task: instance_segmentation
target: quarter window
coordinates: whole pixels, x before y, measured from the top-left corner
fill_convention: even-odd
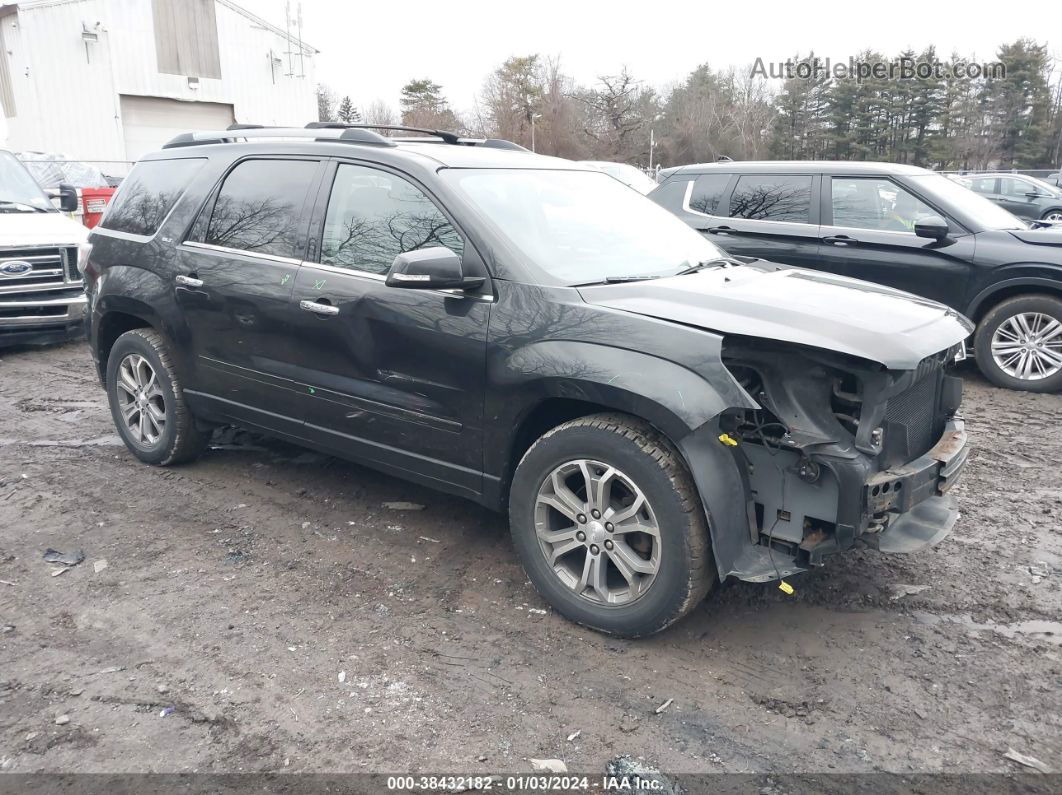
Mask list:
[[[213,208],[204,238],[205,243],[248,252],[297,259],[302,257],[296,243],[297,234],[306,195],[318,165],[317,161],[277,160],[247,160],[236,166],[225,179]]]
[[[885,231],[914,232],[915,220],[921,215],[937,215],[933,209],[890,180],[878,178],[851,178],[833,177],[832,184],[833,225],[837,226]]]
[[[718,215],[720,202],[724,195],[725,190],[731,178],[730,174],[714,173],[699,176],[693,186],[689,201],[689,210],[709,215]]]
[[[744,175],[739,178],[730,202],[729,216],[738,218],[804,223],[808,223],[810,219],[812,177],[799,175],[785,176],[763,175]]]
[[[135,166],[129,175],[122,183],[100,224],[104,228],[133,234],[149,236],[154,234],[182,194],[193,177],[206,161],[200,157],[169,160],[142,161]]]
[[[376,274],[386,274],[398,254],[422,248],[440,246],[451,249],[460,257],[463,253],[463,241],[446,217],[422,191],[406,180],[386,172],[350,164],[339,164],[327,209],[322,242],[321,263]]]

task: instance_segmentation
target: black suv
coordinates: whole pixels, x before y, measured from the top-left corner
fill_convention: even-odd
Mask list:
[[[944,371],[971,327],[956,311],[885,288],[759,261],[736,262],[655,204],[603,173],[567,161],[533,155],[508,142],[465,140],[447,132],[392,139],[355,126],[342,128],[233,130],[182,135],[135,166],[92,236],[86,266],[91,346],[118,430],[133,454],[152,465],[188,461],[204,449],[211,425],[237,424],[362,463],[508,512],[515,548],[536,588],[565,616],[602,630],[635,637],[662,629],[690,610],[719,578],[770,581],[804,569],[861,539],[889,553],[917,550],[946,536],[957,516],[950,490],[967,458],[958,380]]]
[[[973,319],[977,328],[973,349],[980,369],[995,384],[1010,388],[1044,392],[1062,389],[1062,227],[1032,228],[1006,210],[947,177],[919,168],[892,164],[818,161],[814,162],[732,162],[687,166],[667,171],[665,181],[649,196],[734,255],[745,255],[877,282],[944,303]]]

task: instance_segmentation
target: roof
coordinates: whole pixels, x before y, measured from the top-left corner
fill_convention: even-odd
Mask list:
[[[727,173],[798,173],[817,174],[821,173],[862,175],[871,174],[883,174],[911,176],[932,173],[925,169],[908,165],[883,162],[831,161],[730,161],[685,165],[671,170],[671,174],[698,174],[716,171]]]
[[[407,151],[436,160],[440,165],[456,168],[523,168],[544,169],[589,170],[583,165],[566,159],[536,154],[531,152],[484,147],[421,142],[404,143],[401,138],[392,138],[399,150]]]

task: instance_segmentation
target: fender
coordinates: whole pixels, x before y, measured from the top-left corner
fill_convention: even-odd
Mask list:
[[[981,308],[990,303],[992,296],[1004,291],[1011,291],[1015,288],[1026,287],[1041,291],[1045,290],[1056,293],[1062,292],[1062,268],[1044,263],[1030,263],[1012,266],[1008,266],[1005,272],[1009,277],[1009,271],[1023,269],[1033,271],[1026,275],[1017,275],[994,282],[980,291],[972,300],[964,313],[968,317],[975,317]]]
[[[189,363],[186,356],[188,334],[180,314],[176,311],[171,286],[155,273],[135,266],[122,265],[109,267],[90,289],[91,321],[90,337],[93,355],[99,365],[98,341],[101,321],[110,313],[122,313],[139,318],[162,333],[175,343],[172,347],[172,353],[182,374],[189,374]]]
[[[544,341],[520,348],[499,363],[495,372],[489,373],[490,380],[503,392],[518,385],[522,392],[530,387],[539,398],[560,397],[595,403],[642,417],[676,441],[730,407],[758,407],[738,385],[729,379],[747,401],[739,403],[733,399],[725,397],[702,376],[676,363],[648,354],[588,342],[566,341]],[[534,401],[510,417],[515,426],[538,401]]]

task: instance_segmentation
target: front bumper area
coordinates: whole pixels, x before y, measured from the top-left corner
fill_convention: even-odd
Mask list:
[[[862,539],[886,554],[915,552],[938,543],[949,534],[959,515],[955,500],[947,494],[962,474],[969,456],[968,438],[961,419],[955,418],[949,421],[941,438],[925,455],[905,465],[881,472],[868,479],[866,496],[869,514],[877,521],[870,526]]]
[[[84,336],[87,299],[83,292],[78,291],[54,297],[35,298],[30,295],[12,296],[0,301],[0,347],[56,343]]]

